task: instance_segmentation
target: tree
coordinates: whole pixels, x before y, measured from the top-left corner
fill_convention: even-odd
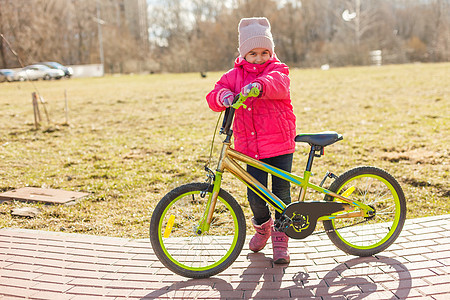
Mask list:
[[[177,72],[223,70],[231,67],[238,53],[238,23],[242,17],[265,16],[270,20],[275,44],[275,50],[279,58],[292,66],[305,67],[315,67],[326,63],[338,66],[364,64],[370,64],[369,50],[383,50],[383,60],[393,64],[414,61],[448,61],[450,57],[450,5],[448,0],[413,1],[409,0],[244,0],[223,1],[203,0],[165,0],[152,5],[149,11],[149,46],[130,30],[137,25],[129,19],[130,10],[139,9],[138,0],[0,0],[0,31],[26,64],[44,60],[53,60],[68,64],[81,64],[100,63],[100,42],[104,49],[105,70],[111,72],[162,71]],[[5,46],[5,41],[0,40],[0,67],[19,67],[18,61]],[[98,2],[102,21],[96,17]],[[102,39],[99,35],[99,21],[101,25]]]

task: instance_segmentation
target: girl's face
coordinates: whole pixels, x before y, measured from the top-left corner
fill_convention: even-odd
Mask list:
[[[248,62],[254,64],[263,64],[269,60],[271,56],[269,50],[264,48],[256,48],[254,49],[253,49],[245,55],[244,59]]]

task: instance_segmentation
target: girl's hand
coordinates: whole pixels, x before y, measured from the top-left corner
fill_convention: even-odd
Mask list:
[[[226,92],[222,97],[222,102],[225,107],[229,107],[233,104],[234,98],[234,97],[233,93],[229,92]]]
[[[251,89],[256,87],[259,90],[257,91],[261,91],[262,89],[262,85],[260,83],[254,82],[256,83],[251,83],[245,86],[241,89],[241,92],[244,97],[248,96],[249,92],[250,94]]]

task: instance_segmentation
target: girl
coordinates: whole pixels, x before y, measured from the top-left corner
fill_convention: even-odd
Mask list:
[[[245,103],[248,107],[236,110],[233,129],[235,150],[281,169],[291,172],[293,153],[295,149],[296,121],[290,97],[290,87],[289,68],[278,60],[274,52],[274,45],[269,21],[265,18],[245,18],[240,21],[238,28],[239,34],[239,56],[235,62],[234,68],[225,73],[206,97],[209,107],[214,111],[221,112],[231,105],[236,94],[241,92],[246,96],[254,86],[261,91],[258,97],[248,98]],[[288,263],[290,260],[288,248],[288,237],[282,232],[274,231],[273,226],[274,222],[267,204],[252,191],[248,189],[248,200],[253,213],[252,223],[256,231],[250,242],[249,246],[252,251],[257,252],[264,248],[269,238],[272,237],[273,253],[273,259],[275,263]],[[279,178],[272,176],[272,192],[288,205],[291,201],[290,194],[290,183]],[[247,171],[256,179],[267,187],[268,173],[247,165]],[[275,212],[275,219],[279,218],[282,214]]]

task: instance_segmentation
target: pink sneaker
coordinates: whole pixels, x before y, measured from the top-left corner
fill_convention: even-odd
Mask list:
[[[252,218],[252,222],[254,229],[255,227],[256,232],[255,234],[250,241],[249,246],[250,250],[257,252],[263,249],[271,235],[272,231],[272,227],[274,223],[272,218],[260,225],[256,225],[254,218]]]
[[[289,237],[284,233],[273,230],[272,233],[273,258],[274,263],[277,264],[285,264],[290,262],[290,258],[288,248],[288,243]]]

